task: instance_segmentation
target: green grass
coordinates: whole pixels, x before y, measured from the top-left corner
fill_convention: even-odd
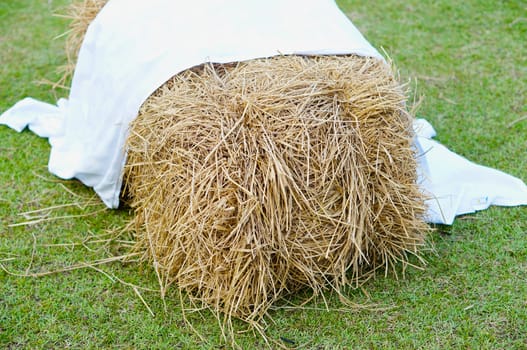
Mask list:
[[[305,309],[283,309],[270,312],[276,322],[267,328],[270,339],[288,338],[307,349],[402,349],[527,349],[527,208],[493,208],[458,220],[450,227],[439,227],[433,235],[436,252],[424,252],[428,263],[426,270],[407,269],[405,278],[380,277],[365,284],[364,290],[350,290],[347,294],[353,301],[391,306],[385,310],[318,311],[325,304],[314,302]],[[400,69],[403,79],[410,80],[414,93],[424,97],[418,114],[429,119],[438,131],[438,139],[453,150],[479,163],[498,168],[527,181],[527,120],[508,125],[527,114],[527,5],[524,1],[452,0],[365,1],[343,0],[338,3],[373,44],[386,50]],[[165,306],[156,293],[142,292],[143,296],[156,316],[152,317],[132,289],[92,269],[84,269],[38,278],[21,278],[0,271],[0,348],[222,348],[223,344],[216,322],[210,314],[188,316],[205,341],[200,340],[183,321],[176,296],[168,295]],[[89,237],[98,237],[125,223],[130,214],[124,211],[107,211],[94,215],[15,227],[8,225],[25,220],[18,213],[91,198],[93,192],[75,181],[59,181],[48,174],[46,167],[49,148],[47,141],[27,132],[20,134],[0,126],[0,261],[12,272],[24,273],[30,263],[32,272],[55,270],[83,261],[92,261],[120,253],[115,245],[87,243],[89,249],[77,244]],[[68,0],[12,0],[0,2],[0,112],[27,95],[51,102],[65,94],[34,83],[42,79],[57,80],[55,68],[65,62],[61,39],[49,40],[65,30],[66,22],[50,14]],[[151,267],[130,262],[109,264],[101,267],[106,273],[140,286],[156,288],[156,280]],[[250,333],[238,335],[241,348],[262,348],[264,342]],[[73,207],[52,211],[51,216],[86,214],[101,207],[81,209]],[[335,309],[341,307],[337,297],[327,293],[329,307]],[[45,247],[45,244],[78,243],[70,246]]]

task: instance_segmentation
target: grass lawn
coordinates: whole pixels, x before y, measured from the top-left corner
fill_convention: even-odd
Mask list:
[[[407,269],[405,278],[379,277],[366,283],[363,290],[350,290],[347,294],[354,302],[381,305],[383,310],[344,310],[335,295],[326,294],[330,311],[325,311],[323,302],[312,302],[304,309],[281,309],[270,312],[274,320],[268,327],[269,338],[306,349],[460,349],[527,349],[527,208],[495,208],[457,219],[452,227],[438,227],[432,236],[436,250],[423,252],[428,264],[425,270]],[[400,69],[403,79],[410,80],[413,93],[424,97],[418,115],[427,118],[438,130],[438,140],[453,150],[476,162],[501,169],[527,181],[527,120],[519,120],[527,115],[527,5],[524,1],[454,0],[365,1],[339,0],[339,4],[374,45],[385,49]],[[36,278],[14,276],[0,269],[0,348],[149,348],[215,349],[224,347],[216,321],[210,313],[186,315],[204,339],[200,339],[183,320],[175,293],[167,297],[164,304],[155,292],[140,291],[155,316],[150,313],[132,287],[117,280],[148,288],[157,288],[157,281],[150,266],[119,262],[100,266],[100,271],[87,268]],[[47,172],[48,142],[27,131],[20,134],[0,126],[0,263],[12,273],[36,273],[60,269],[80,262],[100,260],[120,253],[118,244],[108,240],[108,231],[122,226],[129,218],[129,212],[104,210],[100,204],[87,207],[67,206],[46,212],[22,213],[54,206],[88,202],[94,193],[75,181],[60,181]],[[27,95],[53,103],[66,93],[36,83],[43,80],[57,80],[56,67],[65,63],[62,39],[50,40],[65,30],[67,22],[51,15],[68,0],[5,0],[0,2],[0,113]],[[247,331],[239,335],[239,346],[247,349],[265,347],[262,339]],[[32,219],[40,220],[29,227],[11,225]]]

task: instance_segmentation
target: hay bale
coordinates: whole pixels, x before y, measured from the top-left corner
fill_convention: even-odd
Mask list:
[[[135,211],[136,249],[143,252],[143,259],[154,265],[164,292],[170,285],[188,293],[192,302],[226,314],[225,323],[234,316],[257,325],[275,300],[302,288],[310,288],[315,294],[329,288],[338,291],[380,268],[387,269],[398,262],[406,263],[408,254],[417,254],[428,228],[422,219],[425,209],[416,181],[416,156],[412,144],[412,119],[404,107],[405,95],[389,66],[375,59],[353,56],[312,57],[284,56],[223,65],[208,64],[181,72],[157,90],[144,104],[132,125],[127,143],[128,158],[125,173],[125,193]],[[86,0],[76,8],[69,52],[76,52],[86,26],[106,1]]]
[[[374,59],[358,57],[305,57],[291,56],[252,60],[230,65],[206,65],[178,74],[148,99],[130,128],[125,184],[134,209],[138,243],[145,259],[154,263],[165,287],[172,284],[185,291],[197,302],[248,321],[258,320],[273,302],[285,294],[308,286],[316,293],[330,287],[337,291],[371,271],[406,260],[407,252],[416,253],[423,240],[423,200],[416,184],[416,162],[412,142],[411,119],[404,107],[405,96],[387,64]]]

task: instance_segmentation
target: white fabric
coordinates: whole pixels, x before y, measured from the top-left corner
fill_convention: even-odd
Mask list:
[[[49,137],[51,148],[49,170],[61,178],[77,178],[95,190],[107,206],[114,208],[118,207],[125,156],[123,147],[129,123],[136,115],[142,103],[164,82],[181,71],[204,62],[229,62],[285,54],[356,54],[383,59],[331,0],[276,0],[258,1],[236,0],[202,0],[198,1],[168,0],[110,0],[89,27],[80,51],[68,101],[60,100],[57,107],[30,99],[23,100],[0,116],[0,122],[19,131],[26,126],[41,136]],[[474,207],[467,204],[465,197],[459,197],[459,189],[475,181],[453,182],[446,174],[436,175],[436,161],[449,161],[451,155],[434,146],[432,152],[427,152],[421,159],[424,190],[431,193],[440,200],[430,203],[429,221],[451,223],[452,213],[458,214],[457,206],[466,213]],[[495,202],[502,203],[527,204],[526,196]],[[477,183],[474,188],[466,191],[467,195],[482,198]],[[423,140],[425,149],[433,141],[417,138],[416,147]],[[472,178],[481,178],[480,172],[471,174]],[[493,180],[508,182],[508,178],[499,178]],[[448,186],[455,186],[452,196]],[[460,160],[455,166],[464,166]],[[486,198],[499,198],[498,194]],[[516,188],[511,188],[511,192],[518,192]]]
[[[419,183],[423,191],[429,198],[426,203],[428,207],[427,222],[446,224],[451,225],[454,220],[455,216],[466,214],[485,209],[492,205],[506,206],[527,205],[527,186],[519,179],[494,169],[476,164],[450,151],[446,147],[431,139],[436,133],[432,126],[425,120],[419,119],[413,124],[417,135],[415,142],[421,155],[418,159],[419,163]]]
[[[190,67],[206,62],[229,62],[285,54],[337,54],[352,53],[382,58],[331,0],[275,0],[257,1],[235,0],[181,1],[173,0],[110,0],[91,24],[80,51],[69,98],[68,108],[51,112],[59,121],[50,135],[52,147],[48,170],[62,178],[77,178],[94,189],[108,207],[118,207],[122,168],[125,162],[123,147],[129,122],[136,116],[140,106],[150,94],[172,76]],[[30,101],[26,99],[23,110],[18,106],[1,119],[9,126],[16,114],[22,114],[30,108],[38,118],[27,120],[33,129],[41,118],[39,109],[48,116],[51,108],[38,103],[28,107]],[[24,123],[17,119],[17,127]]]

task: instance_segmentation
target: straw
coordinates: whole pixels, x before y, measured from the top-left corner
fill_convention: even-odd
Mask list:
[[[158,89],[143,105],[129,131],[123,195],[135,212],[132,224],[136,241],[135,252],[154,266],[163,297],[171,286],[189,297],[182,310],[210,308],[233,338],[232,319],[239,318],[254,326],[265,337],[262,326],[270,308],[278,300],[301,289],[310,289],[315,296],[332,289],[341,297],[346,286],[356,287],[380,271],[385,274],[399,266],[410,266],[409,255],[418,255],[429,229],[423,220],[425,210],[423,197],[416,183],[416,151],[412,146],[412,117],[405,108],[405,92],[389,65],[376,59],[352,56],[281,56],[228,64],[205,64],[178,74]],[[72,3],[72,23],[67,46],[69,61],[74,62],[87,27],[106,0],[84,0]]]
[[[339,292],[347,285],[358,285],[364,275],[381,268],[387,270],[399,262],[406,263],[409,254],[417,254],[427,228],[422,219],[424,212],[423,198],[416,184],[416,156],[412,144],[412,119],[404,107],[405,96],[388,65],[376,59],[357,57],[314,57],[282,56],[224,65],[208,64],[181,73],[162,86],[147,100],[130,128],[125,182],[127,195],[135,212],[137,251],[144,252],[143,259],[154,264],[163,290],[172,285],[187,292],[195,303],[209,306],[214,311],[258,323],[276,300],[299,289],[310,288],[316,295],[329,288]]]
[[[94,19],[107,2],[109,0],[79,0],[73,1],[67,7],[62,14],[57,14],[56,16],[65,18],[69,20],[69,24],[68,31],[63,34],[66,38],[65,50],[67,59],[67,63],[65,65],[58,67],[58,71],[61,75],[60,81],[54,83],[54,87],[62,87],[69,81],[73,74],[75,67],[79,51],[86,32],[89,26]]]

